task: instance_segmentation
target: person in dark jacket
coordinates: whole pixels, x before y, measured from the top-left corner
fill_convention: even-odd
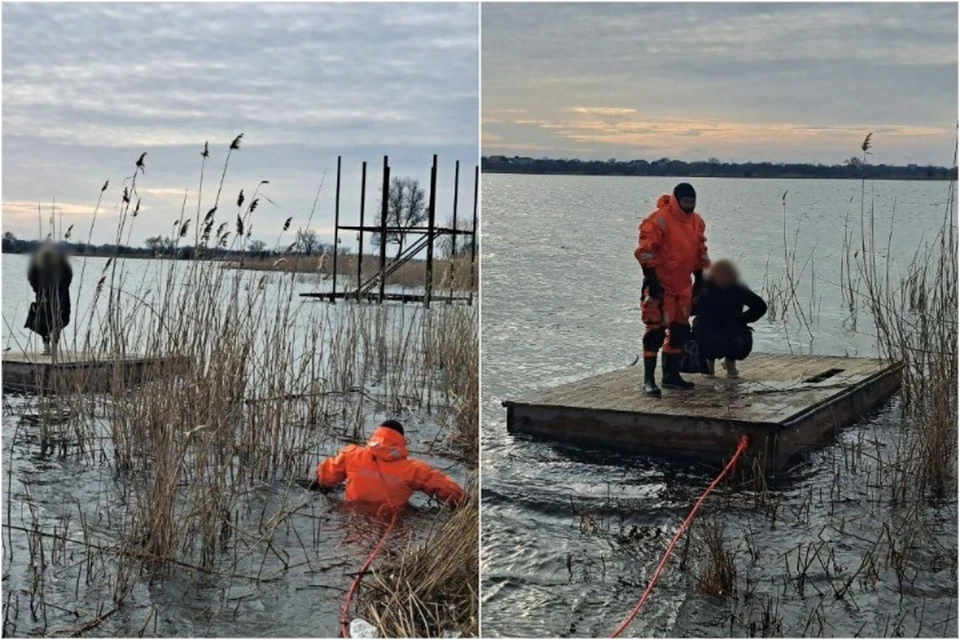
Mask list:
[[[705,360],[705,367],[707,375],[713,375],[715,360],[723,357],[727,376],[736,378],[739,374],[736,362],[745,359],[752,350],[752,329],[747,325],[760,319],[768,310],[764,300],[741,282],[736,267],[729,260],[719,260],[711,268],[700,294],[694,302],[693,312],[696,316],[693,325],[693,335],[697,343],[701,358]]]
[[[35,302],[31,305],[25,327],[40,335],[44,345],[44,354],[49,354],[56,350],[62,329],[70,323],[71,304],[69,288],[72,281],[72,269],[66,256],[48,241],[32,256],[28,269],[28,280],[35,294]]]

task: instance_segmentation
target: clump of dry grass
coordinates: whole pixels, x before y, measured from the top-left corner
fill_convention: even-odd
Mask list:
[[[464,505],[418,548],[409,550],[397,558],[385,563],[373,572],[367,591],[363,595],[360,608],[364,617],[378,628],[382,637],[440,637],[454,633],[464,637],[477,637],[479,628],[478,566],[477,554],[479,531],[477,499],[473,498]]]
[[[737,572],[733,552],[725,547],[724,527],[721,521],[716,519],[709,519],[700,523],[699,528],[702,532],[703,541],[707,550],[708,562],[698,579],[697,585],[699,590],[705,594],[717,597],[726,596],[735,593]]]

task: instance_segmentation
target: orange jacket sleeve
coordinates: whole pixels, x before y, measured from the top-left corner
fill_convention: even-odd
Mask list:
[[[418,461],[413,461],[416,466],[413,475],[413,488],[423,492],[445,503],[458,504],[465,496],[463,489],[450,477],[425,463]]]
[[[320,486],[326,488],[333,488],[340,484],[346,480],[346,458],[353,447],[351,446],[343,449],[337,456],[327,458],[317,466],[317,480]]]
[[[698,270],[702,270],[710,267],[710,261],[707,246],[705,232],[705,223],[699,215],[697,217],[699,237],[698,254]]]
[[[656,214],[647,217],[642,221],[639,227],[639,232],[638,245],[634,253],[635,257],[641,266],[656,268],[659,263],[660,251],[663,235],[663,230],[656,219]]]

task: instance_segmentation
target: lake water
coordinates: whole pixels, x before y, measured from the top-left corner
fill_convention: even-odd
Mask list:
[[[383,525],[377,518],[345,508],[338,497],[309,492],[280,479],[253,483],[244,489],[233,517],[240,533],[215,567],[228,573],[200,573],[177,566],[161,576],[136,573],[131,597],[114,613],[109,597],[116,579],[113,561],[101,574],[85,566],[83,544],[66,543],[67,553],[45,570],[42,603],[29,595],[36,587],[28,566],[32,538],[20,530],[3,531],[5,635],[67,634],[104,613],[111,613],[84,635],[115,636],[333,636],[339,633],[340,606],[354,574],[381,535]],[[3,522],[20,528],[38,526],[48,534],[67,525],[69,538],[81,538],[80,520],[85,520],[97,545],[113,545],[130,492],[114,467],[109,441],[100,455],[76,458],[42,451],[36,434],[41,402],[35,397],[3,394]],[[290,346],[294,361],[306,354],[320,362],[329,353],[305,354],[302,337],[317,327],[333,336],[344,314],[365,313],[356,304],[333,304],[295,297],[322,287],[316,276],[224,270],[221,277],[252,286],[264,279],[268,310],[284,303],[278,284],[282,278],[294,278]],[[433,414],[414,399],[407,399],[398,415],[406,424],[411,454],[439,467],[466,486],[470,483],[468,466],[449,455],[443,444],[445,433]],[[22,327],[32,294],[26,280],[27,256],[3,255],[3,347],[15,351],[40,349],[39,339]],[[122,260],[124,299],[128,305],[160,305],[158,288],[171,269],[184,267],[168,261]],[[64,335],[64,346],[72,348],[76,326],[81,344],[94,298],[93,289],[107,261],[100,258],[74,259],[73,318]],[[386,548],[385,557],[417,544],[449,514],[420,496],[414,497]],[[278,479],[306,475],[322,455],[334,453],[344,442],[341,438],[346,426],[330,415],[319,425],[312,425],[300,468],[278,472]],[[387,304],[383,308],[386,326],[413,334],[426,315],[419,306]],[[367,417],[366,433],[386,414],[381,402],[369,400],[359,415]],[[270,518],[285,511],[289,514],[276,529],[270,529]],[[45,553],[52,553],[51,539],[44,539]],[[109,412],[98,412],[98,419],[107,424]],[[442,314],[451,309],[437,308],[425,313]],[[370,388],[366,391],[374,396],[383,389]]]
[[[640,351],[639,268],[633,256],[639,222],[680,179],[506,175],[488,174],[483,177],[482,334],[483,630],[487,636],[607,636],[634,606],[677,526],[717,471],[702,465],[594,452],[508,435],[502,401],[539,389],[628,365]],[[874,584],[855,584],[849,598],[833,599],[825,572],[812,573],[805,593],[786,585],[784,565],[809,543],[828,538],[842,573],[855,569],[885,520],[899,517],[864,496],[876,469],[868,463],[839,472],[842,445],[874,439],[882,447],[892,443],[899,428],[896,397],[880,410],[838,434],[834,443],[805,457],[803,464],[772,488],[785,514],[776,527],[754,505],[754,494],[743,489],[720,493],[708,502],[707,516],[724,524],[727,543],[734,551],[744,606],[732,617],[730,600],[705,596],[696,589],[696,571],[680,572],[674,559],[627,636],[856,635],[918,634],[954,637],[957,632],[957,502],[931,506],[925,514],[931,525],[926,548],[912,557],[913,583],[903,596],[890,572],[881,571]],[[861,308],[854,322],[840,289],[845,224],[850,227],[859,250],[860,182],[851,181],[694,179],[712,258],[736,260],[746,282],[761,294],[766,282],[782,282],[785,266],[784,247],[795,256],[797,289],[806,320],[762,319],[755,327],[755,351],[876,356],[877,347],[868,313]],[[867,202],[875,205],[878,256],[890,262],[892,274],[911,260],[920,240],[933,236],[944,220],[949,185],[941,182],[879,182],[866,184]],[[750,624],[765,617],[783,620],[780,632]]]

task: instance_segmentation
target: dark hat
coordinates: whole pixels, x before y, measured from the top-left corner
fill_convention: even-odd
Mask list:
[[[684,198],[696,198],[696,192],[693,186],[688,183],[679,183],[674,189],[673,194],[678,200]]]
[[[380,426],[389,428],[397,432],[402,435],[404,435],[404,429],[401,423],[395,420],[387,420],[382,422]]]

